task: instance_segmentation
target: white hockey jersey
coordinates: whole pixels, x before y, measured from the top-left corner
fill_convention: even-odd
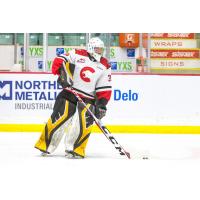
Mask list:
[[[61,66],[63,62],[68,62],[74,64],[74,69],[70,69],[73,79],[73,84],[72,86],[81,97],[92,99],[96,98],[99,99],[103,98],[107,101],[111,100],[110,99],[111,93],[111,69],[109,64],[106,58],[102,57],[101,58],[100,62],[95,61],[88,53],[86,50],[80,49],[81,50],[76,49],[71,51],[67,54],[63,54],[55,58],[54,63],[53,61],[52,72],[55,74],[59,74],[58,70],[60,66]]]

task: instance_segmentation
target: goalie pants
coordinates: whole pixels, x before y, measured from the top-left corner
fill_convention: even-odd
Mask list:
[[[39,149],[40,151],[48,153],[52,153],[56,149],[60,142],[65,133],[65,147],[67,151],[72,151],[76,154],[82,156],[80,157],[85,157],[85,151],[88,140],[91,132],[92,126],[94,121],[87,111],[76,99],[74,95],[64,90],[58,95],[58,96],[55,102],[52,114],[44,128],[41,135],[39,139],[35,145],[35,148]],[[90,110],[94,113],[94,101],[90,100],[83,99]]]

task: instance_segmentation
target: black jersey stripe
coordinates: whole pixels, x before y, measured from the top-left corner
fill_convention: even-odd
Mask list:
[[[112,88],[112,86],[105,86],[103,87],[98,87],[94,89],[96,90],[103,89]]]
[[[75,89],[76,91],[86,95],[92,98],[94,98],[94,96],[84,92],[81,90],[77,89],[73,87],[74,91]]]

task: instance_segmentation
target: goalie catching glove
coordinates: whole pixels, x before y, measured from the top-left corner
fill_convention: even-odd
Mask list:
[[[66,65],[63,63],[63,64],[58,70],[60,75],[59,76],[57,82],[63,87],[61,88],[71,87],[73,83],[72,78],[71,80],[70,75],[66,73],[66,70],[65,70],[68,64],[69,65],[71,64],[67,62]],[[65,66],[65,69],[64,68]]]

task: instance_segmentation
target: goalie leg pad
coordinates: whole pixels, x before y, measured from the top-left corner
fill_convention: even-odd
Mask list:
[[[52,153],[57,147],[64,133],[64,124],[68,122],[68,121],[73,115],[75,111],[76,106],[72,103],[68,101],[60,96],[58,96],[55,103],[53,112],[47,123],[44,128],[42,133],[38,141],[36,142],[35,147],[36,148],[43,152],[50,153]]]
[[[90,134],[92,129],[93,121],[93,120],[87,111],[85,107],[84,109],[78,102],[77,107],[77,109],[75,115],[73,116],[72,123],[66,135],[65,141],[66,151],[74,152],[77,156],[78,155],[82,157],[85,157],[85,151]],[[86,104],[88,105],[86,106],[94,112],[94,106],[90,104]]]

